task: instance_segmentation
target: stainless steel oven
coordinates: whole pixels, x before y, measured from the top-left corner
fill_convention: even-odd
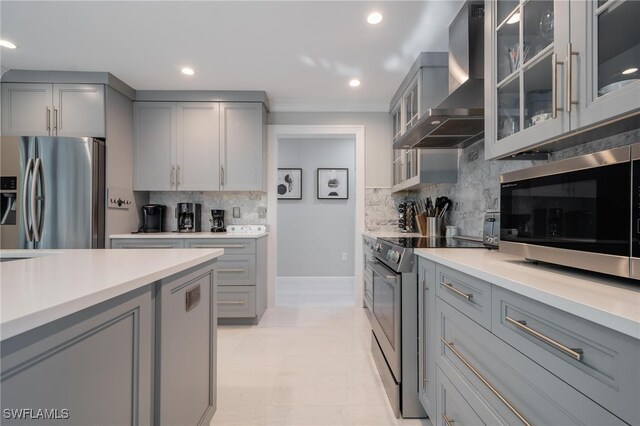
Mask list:
[[[500,251],[533,260],[559,264],[624,277],[640,278],[640,174],[640,143],[508,173],[501,176]]]

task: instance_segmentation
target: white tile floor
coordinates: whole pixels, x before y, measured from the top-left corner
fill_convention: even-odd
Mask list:
[[[300,306],[280,306],[268,310],[259,325],[254,327],[218,327],[218,386],[217,411],[210,425],[399,425],[431,425],[427,420],[397,420],[392,413],[387,397],[370,354],[370,326],[362,309],[349,306],[312,306],[313,293],[307,298],[297,294],[304,303]],[[326,305],[326,300],[320,298],[320,304]]]

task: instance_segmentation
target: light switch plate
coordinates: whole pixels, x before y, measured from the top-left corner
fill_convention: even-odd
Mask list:
[[[122,189],[114,188],[108,188],[108,208],[115,209],[119,209],[128,210],[130,205],[133,203],[134,196],[132,191]]]
[[[258,207],[258,217],[261,219],[265,219],[267,215],[267,211],[266,207]]]
[[[240,208],[238,207],[233,207],[233,218],[240,218]]]

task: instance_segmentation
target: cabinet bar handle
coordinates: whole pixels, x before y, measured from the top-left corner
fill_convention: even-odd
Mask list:
[[[224,167],[222,166],[220,166],[220,181],[221,185],[224,185],[224,176],[225,178],[224,171]]]
[[[557,118],[557,112],[563,110],[560,108],[558,108],[558,104],[557,99],[558,95],[557,68],[558,65],[562,65],[565,63],[557,60],[557,54],[553,52],[552,57],[552,118],[555,119]]]
[[[578,52],[572,50],[572,43],[568,43],[567,48],[567,91],[566,110],[569,114],[571,111],[571,104],[577,104],[578,102],[572,100],[573,73],[572,70],[572,57],[578,55]]]
[[[528,426],[532,425],[508,402],[486,379],[463,357],[454,347],[453,343],[447,341],[442,337],[441,340],[450,351],[473,373],[500,401],[524,424]]]
[[[453,426],[454,420],[449,419],[445,412],[442,412],[441,414],[446,426]]]
[[[197,245],[193,247],[196,248],[223,248],[221,249],[228,248],[236,248],[240,249],[245,247],[245,245]]]
[[[447,289],[457,295],[469,301],[473,298],[473,294],[469,293],[465,293],[453,287],[453,285],[449,283],[443,282],[442,281],[442,285]]]
[[[164,248],[173,248],[173,246],[169,245],[140,245],[138,246],[134,245],[130,245],[122,248],[140,249],[144,249],[151,248],[155,249]]]
[[[56,135],[57,135],[58,127],[58,112],[57,108],[54,107],[53,109],[54,115],[54,130],[56,131]]]
[[[230,273],[241,273],[245,271],[245,269],[243,268],[239,268],[237,269],[220,269],[216,270],[219,272]]]
[[[217,304],[220,305],[240,305],[244,304],[244,301],[239,300],[236,300],[232,301],[218,301]]]
[[[176,177],[176,187],[180,185],[181,184],[180,179],[180,165],[177,166]]]
[[[46,109],[46,120],[45,118],[46,124],[46,128],[49,132],[51,125],[50,127],[51,119],[51,111],[49,107],[45,107]]]
[[[583,357],[583,350],[579,348],[570,348],[566,346],[526,325],[526,321],[522,320],[516,320],[508,316],[505,316],[505,320],[513,325],[517,328],[538,339],[550,346],[558,350],[576,360],[582,361]]]
[[[170,176],[170,186],[172,190],[175,183],[175,166],[173,166],[171,167]]]

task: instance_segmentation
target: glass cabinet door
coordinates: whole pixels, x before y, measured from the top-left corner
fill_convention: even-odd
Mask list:
[[[405,96],[404,101],[404,105],[406,114],[405,119],[405,129],[407,130],[411,128],[417,122],[419,117],[418,104],[419,97],[418,96],[418,84],[416,79],[416,81]]]
[[[392,122],[393,140],[394,142],[401,136],[402,132],[401,109],[399,105],[392,113]]]
[[[494,30],[492,41],[494,54],[493,93],[493,110],[497,112],[493,126],[493,140],[492,155],[506,154],[544,140],[562,132],[568,130],[568,119],[561,111],[561,90],[563,86],[563,75],[562,71],[564,48],[563,42],[568,39],[568,2],[564,0],[526,0],[516,1],[499,0],[492,3],[493,8],[491,17]]]

